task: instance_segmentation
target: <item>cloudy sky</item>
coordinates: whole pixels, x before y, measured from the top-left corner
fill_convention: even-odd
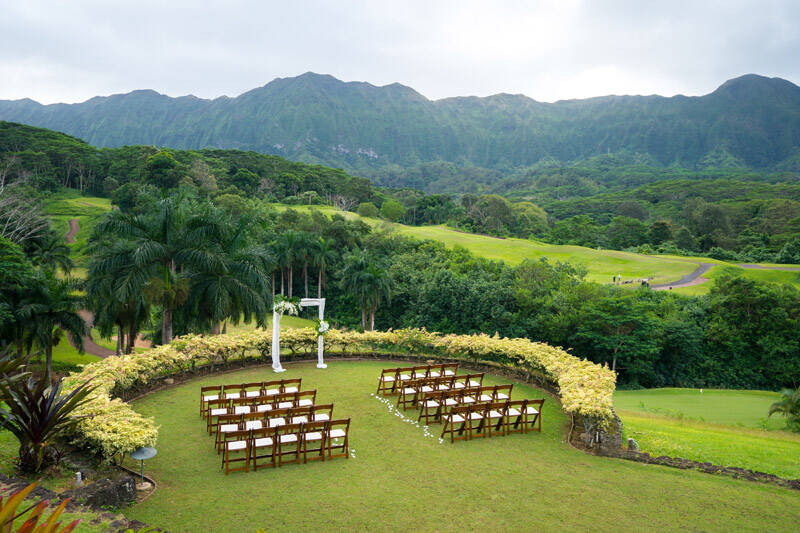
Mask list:
[[[377,85],[400,82],[433,99],[459,95],[487,95],[500,92],[521,93],[542,101],[612,94],[706,94],[728,78],[752,72],[800,82],[800,1],[641,1],[562,0],[550,2],[520,1],[315,1],[149,1],[79,0],[46,2],[29,0],[4,2],[0,19],[0,99],[32,98],[44,103],[82,101],[91,97],[148,88],[174,96],[193,94],[201,97],[234,96],[278,77],[294,76],[307,71],[330,74],[344,80],[367,81]]]

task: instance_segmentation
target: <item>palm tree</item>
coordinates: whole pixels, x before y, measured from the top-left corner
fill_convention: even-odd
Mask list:
[[[210,321],[212,333],[219,334],[221,321],[229,319],[235,324],[242,320],[248,322],[254,317],[259,325],[264,325],[268,301],[267,272],[264,267],[271,261],[265,250],[250,244],[250,232],[253,225],[250,217],[241,217],[235,222],[222,212],[216,209],[206,214],[209,224],[204,229],[214,228],[208,233],[213,244],[190,250],[191,254],[203,255],[207,268],[194,272],[190,276],[190,307],[198,310],[200,315]]]
[[[787,418],[787,427],[793,431],[800,431],[800,386],[795,390],[787,388],[780,391],[780,400],[772,404],[769,409],[768,416],[777,413]]]
[[[312,236],[306,232],[298,232],[299,237],[296,249],[295,250],[295,256],[303,261],[304,294],[304,298],[308,298],[308,266],[310,259],[310,255],[313,244]]]
[[[174,309],[186,301],[189,292],[188,271],[192,269],[201,271],[211,266],[207,255],[193,252],[207,242],[208,234],[204,217],[191,217],[192,206],[182,194],[163,197],[156,202],[153,209],[143,214],[130,214],[119,211],[112,211],[95,228],[95,239],[106,237],[124,239],[131,247],[131,257],[135,268],[132,276],[139,281],[146,279],[144,294],[148,302],[162,307],[161,342],[167,345],[172,339]],[[192,233],[191,250],[188,244],[187,233]]]
[[[82,353],[83,349],[83,337],[89,334],[89,328],[79,313],[82,306],[82,298],[75,294],[76,283],[71,279],[63,280],[48,272],[44,274],[42,282],[32,296],[31,301],[24,309],[24,318],[28,321],[33,341],[45,351],[46,359],[46,371],[48,378],[52,375],[52,348],[59,343],[64,333],[68,335],[73,345]]]
[[[376,265],[367,251],[363,250],[350,254],[347,258],[342,274],[341,284],[343,289],[354,295],[361,307],[362,323],[362,329],[367,330],[367,317],[369,314],[369,322],[370,330],[374,330],[374,318],[379,304],[391,297],[392,281],[388,272]]]
[[[293,230],[287,230],[280,234],[278,241],[279,243],[279,250],[282,254],[281,261],[286,271],[286,277],[288,289],[288,297],[292,299],[293,287],[293,265],[296,260],[301,257],[298,253],[301,247],[302,235],[300,232]]]
[[[75,265],[70,257],[70,249],[65,243],[63,237],[52,231],[50,231],[31,241],[29,255],[34,263],[54,272],[59,268],[65,273],[69,273]]]
[[[313,242],[310,252],[312,265],[318,270],[318,290],[317,298],[322,298],[322,289],[325,283],[325,272],[330,263],[336,258],[336,252],[332,240],[321,237]]]

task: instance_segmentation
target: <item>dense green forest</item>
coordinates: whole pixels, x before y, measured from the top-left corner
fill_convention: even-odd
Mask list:
[[[678,166],[693,169],[736,166],[797,170],[800,163],[800,87],[782,79],[748,75],[730,80],[711,93],[700,97],[612,96],[542,103],[522,95],[500,94],[483,98],[459,97],[432,101],[408,87],[396,83],[379,88],[367,83],[346,83],[330,76],[308,73],[297,77],[278,79],[238,96],[206,100],[190,96],[173,98],[148,90],[91,99],[81,104],[44,106],[31,100],[0,101],[0,119],[50,128],[75,135],[97,146],[155,145],[181,149],[234,148],[284,156],[293,160],[344,168],[367,176],[393,174],[393,185],[411,186],[431,192],[445,192],[414,181],[414,166],[439,161],[506,173],[550,160],[570,162],[619,151],[642,155],[652,166]]]

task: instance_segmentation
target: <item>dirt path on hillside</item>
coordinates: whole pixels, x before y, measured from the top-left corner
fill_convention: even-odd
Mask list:
[[[708,278],[703,278],[702,275],[715,265],[711,263],[700,263],[696,269],[690,273],[684,276],[675,282],[655,285],[651,285],[651,289],[656,290],[668,290],[672,288],[686,287],[701,284],[707,282]]]
[[[83,337],[84,352],[103,358],[116,354],[114,351],[101,346],[94,342],[90,335]],[[93,314],[89,311],[80,309],[79,314],[84,320],[86,322],[90,329],[93,328]]]
[[[69,232],[65,235],[65,239],[67,244],[71,244],[75,242],[75,236],[79,230],[78,219],[71,219],[68,221],[69,225]]]
[[[800,271],[800,267],[790,267],[770,266],[754,264],[736,264],[736,266],[746,269],[765,270],[791,271]]]

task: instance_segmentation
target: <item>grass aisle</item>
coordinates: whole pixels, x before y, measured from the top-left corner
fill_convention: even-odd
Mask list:
[[[137,411],[155,418],[160,427],[157,457],[147,462],[147,470],[160,484],[153,498],[125,512],[130,517],[174,531],[280,530],[461,530],[479,527],[495,530],[566,529],[621,530],[696,528],[718,530],[794,527],[800,518],[800,493],[776,487],[584,454],[564,443],[567,419],[550,397],[545,404],[544,433],[444,444],[390,413],[385,405],[372,397],[380,368],[392,363],[334,361],[324,372],[309,364],[289,364],[285,377],[303,377],[303,389],[318,389],[318,403],[335,401],[335,417],[353,417],[351,441],[356,457],[225,476],[219,469],[220,460],[197,412],[197,398],[200,385],[272,379],[273,375],[267,367],[202,378],[146,397],[136,403]],[[514,397],[543,397],[539,390],[516,384]],[[437,437],[441,427],[433,425],[431,430]],[[487,384],[498,383],[502,380],[489,378]]]

